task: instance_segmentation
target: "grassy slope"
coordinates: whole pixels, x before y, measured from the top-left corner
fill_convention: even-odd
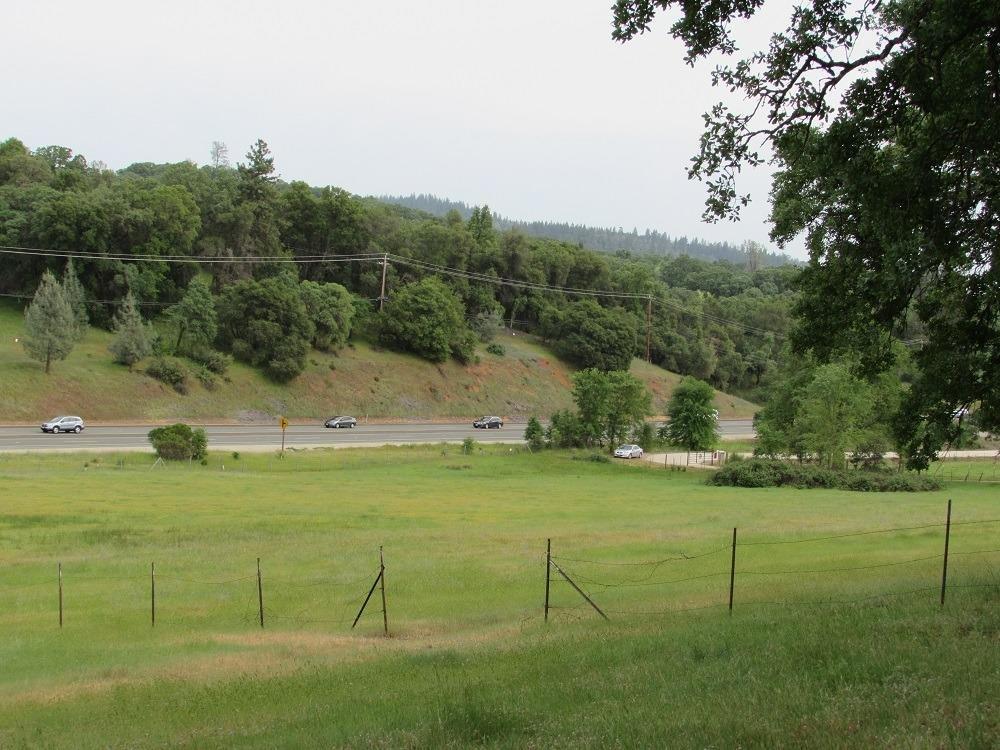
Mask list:
[[[183,396],[141,373],[142,363],[134,374],[111,362],[107,349],[110,333],[93,329],[66,361],[55,363],[49,376],[13,341],[21,332],[23,319],[16,305],[0,304],[0,422],[35,422],[58,413],[77,413],[92,421],[205,420],[237,420],[281,416],[314,420],[337,412],[400,419],[467,418],[484,413],[497,413],[513,419],[535,414],[544,416],[571,405],[569,388],[572,369],[525,336],[503,336],[498,340],[508,349],[504,358],[481,351],[481,363],[467,367],[452,362],[436,366],[412,356],[381,350],[360,342],[336,356],[313,351],[310,355],[306,372],[287,386],[276,385],[253,369],[236,363],[214,391],[208,391],[192,377],[190,392]],[[654,411],[661,413],[680,376],[636,360],[632,371],[646,382],[654,394]],[[720,392],[715,402],[722,417],[747,417],[757,409],[753,404]]]
[[[597,464],[548,453],[535,456],[502,448],[467,457],[453,447],[293,453],[286,457],[214,455],[207,466],[151,467],[147,457],[0,456],[0,483],[7,497],[0,510],[0,747],[460,746],[835,747],[992,746],[999,732],[998,589],[961,587],[996,579],[997,554],[967,554],[996,547],[997,524],[959,525],[952,531],[949,606],[937,605],[942,535],[941,526],[799,544],[740,547],[735,612],[726,615],[729,532],[736,525],[746,544],[940,523],[949,496],[958,522],[998,517],[994,487],[956,482],[937,493],[870,495],[822,490],[743,490],[705,486],[702,477],[629,464]],[[545,536],[553,537],[553,552],[613,616],[610,625],[597,620],[566,585],[553,584],[554,622],[540,623]],[[379,544],[385,544],[391,639],[381,639],[378,605],[352,634],[349,622],[375,571]],[[255,557],[263,557],[267,629],[256,626]],[[56,628],[55,562],[65,566],[66,628]],[[750,571],[878,566],[840,573],[764,576]],[[622,563],[716,552],[646,568],[599,566],[582,560]],[[149,561],[158,571],[156,629],[149,627]],[[806,603],[912,591],[916,593],[839,605]],[[712,605],[711,609],[664,616],[645,614]],[[609,589],[593,581],[644,584]]]

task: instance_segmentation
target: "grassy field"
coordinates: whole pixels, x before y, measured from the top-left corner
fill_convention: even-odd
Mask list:
[[[19,307],[8,300],[0,302],[0,421],[34,423],[60,413],[79,414],[89,421],[248,420],[272,419],[281,414],[292,419],[315,420],[337,413],[392,419],[470,418],[488,412],[508,417],[545,416],[572,405],[570,390],[572,369],[528,336],[503,334],[497,338],[507,349],[503,358],[480,349],[480,363],[464,367],[453,360],[438,366],[409,355],[387,351],[359,341],[335,355],[311,351],[305,372],[288,385],[277,385],[252,368],[236,363],[212,391],[191,377],[189,394],[184,395],[144,374],[141,362],[133,373],[112,362],[107,347],[112,334],[93,328],[65,361],[54,363],[50,375],[44,376],[42,365],[29,359],[16,339],[21,335],[24,320]],[[662,414],[680,376],[636,359],[631,370],[651,388],[654,411]],[[734,396],[717,392],[715,403],[722,417],[750,417],[758,407]]]
[[[456,446],[248,456],[212,455],[207,466],[155,466],[149,456],[0,456],[0,747],[466,747],[946,746],[995,747],[1000,705],[1000,522],[999,494],[992,485],[957,482],[936,493],[867,495],[825,490],[743,490],[705,486],[701,472],[669,472],[633,463],[600,463],[563,453],[531,454],[502,446],[464,456]],[[605,624],[565,582],[552,581],[550,623],[543,622],[545,540],[551,536],[556,561],[611,617]],[[377,573],[379,545],[384,546],[390,638],[383,637],[379,592],[354,632],[350,623]],[[946,499],[954,499],[947,607],[938,606]],[[727,614],[731,528],[739,527],[734,612]],[[265,629],[259,627],[256,558],[261,558]],[[59,629],[56,569],[63,565],[64,627]],[[150,565],[156,562],[156,626],[151,626]]]

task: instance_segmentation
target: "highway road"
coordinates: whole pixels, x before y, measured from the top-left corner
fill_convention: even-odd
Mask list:
[[[319,425],[289,425],[285,437],[285,447],[298,449],[322,447],[357,447],[423,443],[459,442],[469,437],[481,442],[510,443],[523,441],[524,423],[508,423],[500,430],[483,430],[460,424],[425,423],[421,424],[360,424],[354,429],[327,429]],[[0,427],[0,452],[63,451],[151,451],[147,436],[152,425],[140,426],[89,426],[80,434],[45,434],[37,427]],[[281,444],[281,429],[275,425],[205,425],[210,450],[268,451],[278,449]],[[724,438],[753,437],[752,420],[720,420],[721,431]]]

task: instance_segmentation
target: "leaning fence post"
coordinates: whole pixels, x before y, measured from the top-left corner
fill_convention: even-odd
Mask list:
[[[735,572],[736,551],[737,527],[733,527],[731,562],[731,569],[729,595],[729,613],[731,614],[733,609]]]
[[[260,628],[264,629],[264,615],[262,591],[262,581],[260,563],[260,559],[258,556],[257,561],[257,577],[258,589],[259,611]]]
[[[63,628],[63,582],[61,561],[58,564],[58,593],[59,615],[59,627]]]
[[[950,537],[950,525],[952,501],[953,500],[949,499],[947,509],[945,543],[943,561],[943,568],[940,603],[943,608],[945,602],[947,573],[948,558]]]
[[[551,537],[547,541],[546,565],[545,584],[544,619],[546,623],[548,620],[550,585],[551,559]]]
[[[380,574],[379,574],[381,593],[384,630],[384,634],[388,636],[387,612],[386,603],[385,583],[383,549],[381,544],[379,549],[380,561]]]
[[[151,562],[151,626],[155,628],[155,616],[156,612],[155,599],[155,563]]]

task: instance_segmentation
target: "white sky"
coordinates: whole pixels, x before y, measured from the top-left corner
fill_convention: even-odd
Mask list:
[[[741,182],[755,196],[741,223],[704,224],[700,219],[705,191],[684,172],[701,132],[701,114],[726,93],[710,89],[708,63],[691,70],[662,22],[651,33],[622,46],[611,40],[611,0],[509,0],[489,3],[476,0],[384,0],[378,3],[336,0],[134,2],[37,0],[4,8],[5,70],[0,139],[15,136],[31,147],[60,143],[116,169],[137,161],[208,161],[212,140],[224,140],[235,163],[258,136],[268,141],[283,179],[337,185],[360,195],[426,193],[490,207],[508,217],[639,228],[736,243],[749,238],[767,243],[768,175],[764,169]]]

